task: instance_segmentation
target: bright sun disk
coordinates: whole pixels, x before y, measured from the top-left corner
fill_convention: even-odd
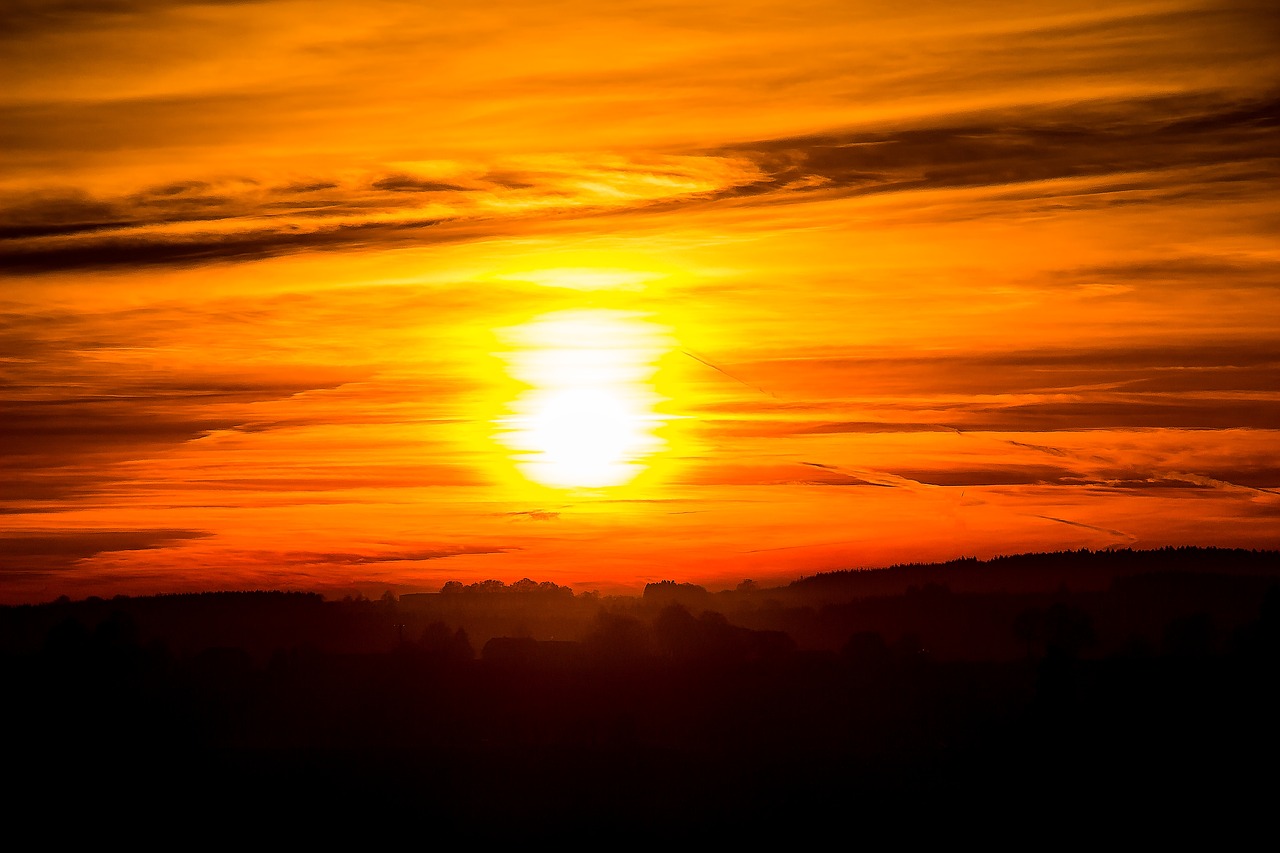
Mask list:
[[[512,452],[518,468],[528,479],[546,486],[565,488],[596,488],[622,485],[634,479],[645,467],[647,459],[662,448],[663,442],[656,432],[664,421],[655,408],[660,400],[650,381],[665,339],[659,327],[621,311],[592,310],[555,313],[510,330],[515,349],[508,356],[510,374],[529,387],[512,405],[512,415],[500,421],[499,438]]]

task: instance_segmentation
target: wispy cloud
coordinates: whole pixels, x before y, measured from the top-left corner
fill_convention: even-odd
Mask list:
[[[29,580],[75,569],[80,561],[103,553],[160,549],[181,542],[210,536],[207,531],[158,529],[108,530],[49,529],[45,530],[9,530],[0,535],[0,577]]]
[[[1117,537],[1123,540],[1131,541],[1136,541],[1137,537],[1118,530],[1092,525],[1072,520],[1042,515],[1037,517],[1053,522],[1098,532]]]
[[[1200,95],[1055,107],[1014,115],[995,113],[896,131],[867,130],[768,140],[659,158],[639,151],[632,158],[529,161],[524,165],[474,164],[462,170],[463,181],[406,172],[388,173],[362,184],[317,178],[283,204],[263,179],[212,182],[194,177],[112,198],[97,197],[83,188],[48,187],[11,196],[0,210],[0,269],[22,274],[59,270],[244,261],[300,252],[416,246],[524,232],[534,217],[586,218],[622,212],[665,214],[722,203],[764,205],[888,193],[1017,185],[1033,187],[1024,198],[1050,198],[1079,195],[1079,185],[1055,185],[1065,179],[1100,178],[1110,183],[1109,193],[1187,184],[1186,170],[1225,166],[1247,167],[1246,172],[1207,174],[1193,180],[1235,182],[1242,193],[1259,181],[1280,178],[1272,153],[1280,137],[1270,118],[1280,104],[1274,97],[1234,104]],[[1173,272],[1174,264],[1155,265],[1129,265],[1124,275],[1141,278]],[[1184,277],[1197,271],[1183,264],[1176,273]]]

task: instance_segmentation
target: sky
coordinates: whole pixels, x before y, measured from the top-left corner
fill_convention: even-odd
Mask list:
[[[0,18],[0,603],[230,589],[305,589],[333,596],[434,591],[447,581],[534,579],[617,595],[666,578],[728,589],[746,578],[769,585],[828,570],[1038,551],[1179,545],[1280,548],[1280,21],[1270,0],[1231,2],[614,2],[182,2],[178,0],[10,0]]]

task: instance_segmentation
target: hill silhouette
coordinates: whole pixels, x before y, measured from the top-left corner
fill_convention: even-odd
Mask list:
[[[746,582],[720,593],[678,582],[652,584],[638,597],[605,597],[535,581],[450,583],[440,593],[335,601],[303,593],[239,592],[68,601],[0,609],[0,667],[12,773],[25,781],[12,806],[34,817],[68,810],[104,821],[137,808],[231,828],[261,821],[313,824],[335,814],[410,815],[436,831],[523,838],[596,830],[655,840],[677,833],[712,832],[719,838],[799,838],[845,826],[855,811],[862,831],[900,831],[923,813],[938,832],[999,805],[1006,828],[1024,819],[1117,818],[1182,809],[1188,814],[1266,814],[1271,789],[1254,781],[1280,757],[1280,554],[1216,549],[1166,549],[1146,552],[1075,552],[823,574],[771,589]]]

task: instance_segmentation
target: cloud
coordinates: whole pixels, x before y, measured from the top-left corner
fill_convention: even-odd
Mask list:
[[[40,244],[0,248],[0,274],[15,276],[81,269],[143,268],[259,260],[297,252],[338,250],[374,246],[381,248],[465,239],[475,234],[459,233],[434,235],[428,230],[440,224],[439,219],[395,223],[373,222],[317,227],[308,231],[297,231],[287,228],[263,228],[241,233],[200,233],[188,235],[154,235],[140,234],[106,237],[64,245]]]
[[[977,468],[943,468],[930,470],[924,469],[891,469],[894,475],[927,485],[955,487],[960,486],[993,486],[1053,484],[1062,485],[1075,481],[1079,475],[1074,470],[1052,466],[1039,466],[1014,463],[1008,465]]]
[[[1163,492],[1172,489],[1205,489],[1209,487],[1174,478],[1153,476],[1144,478],[1092,479],[1082,477],[1074,482],[1069,477],[1062,482],[1068,485],[1078,485],[1119,492],[1144,493]]]
[[[130,20],[186,6],[213,5],[247,5],[266,0],[7,0],[0,8],[0,33],[5,38],[31,37],[42,32],[101,27],[105,23],[126,23]]]
[[[912,423],[902,422],[841,421],[804,426],[791,430],[792,435],[811,435],[852,433],[867,434],[925,432],[958,432],[956,428],[943,424]]]
[[[1059,457],[1069,457],[1072,455],[1060,448],[1012,440],[1007,442],[1013,446],[1024,448]]]
[[[81,561],[102,553],[161,549],[176,543],[210,536],[206,531],[178,529],[89,530],[64,529],[45,531],[40,530],[12,531],[0,534],[0,575],[8,576],[56,573],[72,569]]]
[[[8,511],[49,509],[43,503],[56,500],[67,510],[76,508],[71,499],[97,493],[109,484],[138,474],[122,468],[123,463],[158,456],[177,446],[221,430],[237,428],[251,415],[231,416],[213,414],[204,407],[209,398],[198,391],[190,395],[175,394],[114,400],[89,400],[5,401],[0,406],[0,459],[7,473],[0,487],[0,503]],[[260,389],[224,395],[242,401],[278,399],[278,392]]]
[[[292,399],[302,393],[335,388],[370,375],[366,367],[260,363],[252,355],[234,362],[210,357],[206,339],[191,337],[192,321],[217,324],[205,334],[216,340],[224,339],[233,326],[252,334],[259,351],[265,343],[254,317],[171,306],[79,312],[36,307],[0,312],[0,461],[7,475],[0,481],[0,502],[6,511],[48,509],[47,502],[89,496],[125,475],[122,463],[158,456],[182,444],[224,430],[259,426],[269,419],[262,403]]]
[[[1165,477],[1171,480],[1185,482],[1193,485],[1233,490],[1240,490],[1271,495],[1280,495],[1280,488],[1267,488],[1250,484],[1250,482],[1262,482],[1272,486],[1280,486],[1280,470],[1273,467],[1265,471],[1240,471],[1234,474],[1230,472],[1214,472],[1220,475],[1216,477],[1196,473],[1178,472],[1166,472]]]
[[[1193,286],[1199,289],[1273,288],[1280,275],[1280,261],[1272,258],[1243,256],[1230,257],[1183,255],[1175,257],[1148,258],[1102,265],[1084,266],[1050,273],[1049,278],[1052,282],[1079,286],[1091,284],[1110,283],[1142,288],[1161,288]],[[1230,347],[1221,346],[1214,350],[1207,350],[1205,355],[1230,352]],[[1252,357],[1236,348],[1236,352],[1256,364],[1258,355]],[[1275,355],[1275,347],[1265,347],[1262,354]]]
[[[775,435],[864,434],[963,431],[1034,431],[1097,428],[1280,428],[1280,398],[1274,394],[1280,374],[1280,351],[1271,340],[1246,340],[1228,344],[1196,343],[1124,347],[1087,345],[1029,350],[962,351],[922,356],[909,352],[896,356],[817,355],[745,362],[735,367],[756,381],[778,389],[781,395],[807,402],[775,404],[749,395],[706,403],[699,408],[708,428],[738,434]]]
[[[503,516],[525,518],[536,521],[551,521],[559,519],[562,514],[558,511],[532,510],[526,511],[516,511],[503,513]]]
[[[0,241],[49,236],[69,236],[93,231],[126,228],[136,223],[119,206],[110,202],[94,198],[83,190],[62,188],[46,192],[37,197],[14,197],[6,204],[0,203]]]
[[[290,184],[284,186],[276,187],[274,191],[282,193],[290,193],[299,194],[312,193],[332,189],[339,187],[338,182],[328,181],[315,181],[311,182],[302,182]]]
[[[0,199],[0,267],[10,275],[81,269],[186,265],[253,260],[301,252],[397,247],[519,233],[550,216],[583,226],[601,215],[660,215],[717,205],[752,206],[925,190],[1024,187],[1022,199],[1062,199],[1069,207],[1093,190],[1063,179],[1102,180],[1111,199],[1117,188],[1156,193],[1221,181],[1238,185],[1232,193],[1252,193],[1259,181],[1278,176],[1272,153],[1280,142],[1280,128],[1271,119],[1280,108],[1280,95],[1246,99],[1185,95],[1044,106],[1016,113],[993,111],[960,117],[936,116],[924,125],[891,130],[865,129],[761,140],[658,157],[640,152],[610,158],[532,158],[506,166],[477,160],[466,167],[476,178],[461,182],[403,172],[385,173],[366,184],[322,176],[272,190],[269,178],[218,179],[195,176],[108,198],[79,187],[52,187]],[[1162,270],[1135,265],[1126,270],[1095,268],[1094,277],[1150,279]],[[1216,271],[1176,265],[1170,260],[1162,272],[1200,280]],[[1275,264],[1258,260],[1249,274],[1261,284]],[[421,194],[431,194],[434,207],[424,213]],[[174,225],[208,223],[206,228],[174,230]]]
[[[693,156],[673,157],[638,156],[635,160],[564,157],[524,162],[520,180],[510,173],[498,181],[477,178],[474,186],[401,173],[386,175],[367,184],[360,181],[318,180],[269,190],[267,180],[245,178],[214,183],[190,179],[112,197],[98,197],[81,188],[56,187],[0,197],[0,275],[14,276],[84,269],[128,269],[252,261],[305,252],[393,248],[483,239],[547,226],[552,219],[573,222],[609,213],[642,211],[655,199],[693,196],[740,179],[739,166],[718,157]],[[429,205],[419,196],[431,193]]]
[[[806,485],[831,486],[859,486],[892,487],[890,483],[873,481],[861,476],[857,476],[842,470],[836,466],[813,462],[801,462],[800,464],[818,469],[824,472],[822,476],[808,478],[797,484]]]
[[[756,164],[763,176],[759,181],[721,191],[718,196],[783,201],[815,193],[847,195],[1035,183],[1070,178],[1093,177],[1249,162],[1274,175],[1271,153],[1280,137],[1274,118],[1280,108],[1280,97],[1274,96],[1235,103],[1209,100],[1202,96],[1182,96],[1040,108],[1021,115],[993,113],[964,121],[898,131],[856,132],[773,139],[721,149],[716,153],[745,157]],[[1047,197],[1058,191],[1046,186],[1039,191]]]
[[[305,551],[261,552],[262,560],[291,565],[342,565],[355,566],[397,562],[423,562],[461,556],[492,555],[502,554],[520,549],[511,547],[473,546],[461,546],[456,548],[396,550],[381,552],[341,552]]]
[[[977,432],[1040,433],[1092,430],[1177,429],[1187,430],[1280,429],[1280,398],[1271,395],[1241,398],[1230,395],[1163,393],[1146,394],[1101,392],[1077,392],[1066,395],[1045,391],[1041,396],[1052,399],[995,403],[964,398],[903,400],[892,406],[907,414],[914,408],[926,409],[940,421],[934,425],[905,421],[864,422],[860,421],[816,421],[796,415],[774,419],[700,418],[698,430],[708,436],[759,437],[940,433],[964,434]],[[855,398],[846,404],[852,409],[861,408]]]
[[[392,174],[373,182],[372,188],[394,192],[463,192],[470,191],[468,187],[452,183],[431,180],[405,174]]]
[[[1097,397],[1061,402],[1042,402],[992,406],[967,404],[959,407],[964,428],[1003,432],[1117,429],[1280,429],[1280,399],[1242,399],[1208,396],[1194,398],[1126,395],[1122,397]]]
[[[1055,517],[1042,515],[1036,515],[1036,517],[1062,524],[1107,534],[1113,536],[1130,541],[1137,541],[1138,537],[1118,530],[1092,525],[1081,522]]]

